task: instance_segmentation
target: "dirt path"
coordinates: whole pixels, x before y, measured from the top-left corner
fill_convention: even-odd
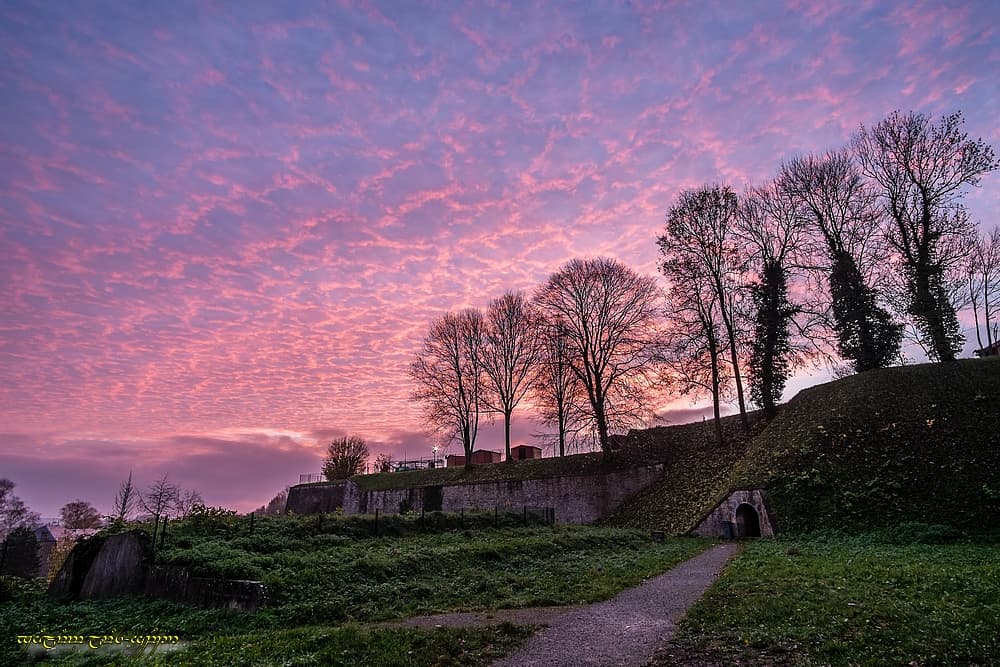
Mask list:
[[[493,612],[459,612],[416,617],[378,624],[387,627],[414,627],[424,629],[440,627],[473,627],[493,625],[505,622],[524,625],[549,625],[537,633],[517,652],[495,663],[493,667],[551,667],[589,665],[612,666],[645,664],[657,649],[670,639],[676,624],[718,576],[727,562],[738,551],[738,544],[726,543],[714,546],[663,574],[648,580],[608,601],[582,606],[543,607],[497,610]]]
[[[517,652],[494,663],[493,667],[555,667],[587,665],[614,666],[643,665],[652,657],[656,649],[670,639],[678,621],[719,575],[727,562],[738,551],[738,544],[724,543],[713,547],[657,577],[648,580],[608,601],[575,608],[555,617]]]

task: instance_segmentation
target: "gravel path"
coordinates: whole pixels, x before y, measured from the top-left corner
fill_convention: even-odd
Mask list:
[[[608,601],[575,608],[552,618],[548,627],[539,631],[517,652],[494,663],[492,667],[557,667],[585,665],[616,666],[644,665],[657,649],[669,640],[678,621],[719,575],[727,562],[738,550],[739,544],[725,543],[715,546],[663,574],[648,580]]]

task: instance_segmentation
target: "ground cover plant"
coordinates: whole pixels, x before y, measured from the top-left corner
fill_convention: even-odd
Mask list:
[[[871,371],[801,391],[753,441],[746,456],[735,467],[726,487],[764,486],[782,532],[797,533],[833,528],[856,531],[873,530],[908,521],[950,525],[969,533],[988,533],[996,530],[995,517],[1000,510],[1000,466],[995,464],[1000,447],[1000,413],[996,409],[996,397],[1000,396],[1000,360],[994,358],[898,367]]]
[[[230,637],[226,655],[243,655],[238,638],[245,635],[280,646],[294,641],[285,631],[306,626],[347,643],[362,641],[346,630],[331,634],[325,629],[428,613],[591,602],[605,599],[701,551],[709,542],[690,538],[653,542],[646,533],[628,529],[554,525],[521,525],[524,516],[483,514],[462,516],[435,515],[381,518],[376,538],[371,517],[308,516],[256,519],[252,535],[247,519],[220,514],[170,524],[164,546],[158,546],[157,563],[188,566],[196,575],[263,580],[269,588],[268,606],[250,616],[141,598],[61,603],[47,600],[38,589],[19,590],[0,603],[0,632],[4,638],[0,664],[21,655],[13,640],[16,635],[42,631],[79,634],[157,630],[197,642],[190,650],[202,650],[212,638]],[[364,639],[380,646],[413,641],[410,631],[386,631]],[[520,630],[504,630],[499,638],[484,634],[472,652],[518,639]],[[460,637],[444,634],[441,641],[451,646]],[[461,656],[461,643],[449,649]],[[437,655],[452,655],[436,647]]]
[[[1000,653],[1000,543],[903,544],[913,539],[939,542],[955,535],[939,527],[910,524],[900,530],[857,536],[813,536],[803,539],[759,540],[751,543],[688,614],[673,642],[657,655],[656,665],[753,664],[859,664],[872,665],[993,664]]]

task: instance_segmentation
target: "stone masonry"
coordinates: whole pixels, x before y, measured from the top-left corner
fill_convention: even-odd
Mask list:
[[[437,511],[456,512],[463,509],[491,510],[495,508],[518,510],[525,506],[535,508],[554,508],[556,522],[578,524],[591,523],[614,510],[624,501],[662,476],[664,466],[657,464],[621,471],[599,474],[474,483],[363,491],[353,481],[293,486],[289,491],[286,509],[298,515],[333,511],[339,506],[345,514],[373,514],[377,509],[382,514],[394,514],[403,511]]]

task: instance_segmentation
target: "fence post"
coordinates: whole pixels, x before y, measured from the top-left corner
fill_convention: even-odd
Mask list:
[[[155,558],[156,546],[156,542],[158,530],[159,522],[159,515],[154,515],[154,527],[152,537],[152,550]]]
[[[252,512],[250,516],[250,526],[249,531],[250,535],[253,535],[254,531],[255,512]]]
[[[523,524],[526,526],[528,522],[527,517],[527,507],[525,504],[523,507]]]
[[[465,507],[461,508],[460,517],[460,526],[463,530],[465,526],[464,521],[464,508]]]
[[[378,528],[379,514],[379,510],[377,507],[375,510],[374,529],[374,531],[376,538],[379,534]]]
[[[497,528],[499,524],[498,523],[498,506],[495,506],[494,517],[494,527]]]

